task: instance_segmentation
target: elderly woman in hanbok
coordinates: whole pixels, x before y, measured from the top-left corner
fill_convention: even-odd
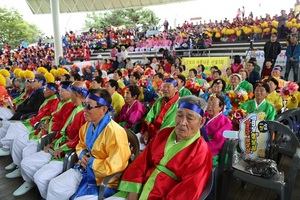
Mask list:
[[[207,122],[206,121],[205,127],[206,133],[208,137],[208,144],[211,150],[213,158],[213,166],[218,165],[218,161],[219,153],[221,153],[223,145],[226,139],[223,136],[223,132],[226,130],[232,130],[232,124],[229,118],[224,115],[225,100],[222,94],[217,94],[213,93],[215,94],[211,94],[207,102],[207,109],[205,114]]]
[[[232,110],[235,111],[239,107],[239,103],[240,103],[237,98],[237,93],[242,91],[243,92],[247,93],[245,89],[243,87],[242,88],[240,84],[242,80],[242,79],[241,75],[237,74],[238,73],[233,73],[230,77],[230,83],[231,83],[225,90],[225,91],[227,95],[230,99],[231,100]]]
[[[246,91],[240,84],[242,80],[242,79],[241,75],[237,73],[234,73],[229,77],[230,81],[230,85],[228,85],[228,87],[224,90],[227,92],[232,91],[230,90],[237,92],[235,91],[244,90]]]
[[[254,113],[259,113],[263,112],[265,115],[264,119],[267,120],[273,120],[275,119],[276,111],[273,105],[270,103],[266,101],[266,98],[270,92],[270,88],[268,84],[266,83],[257,83],[254,92],[255,98],[252,100],[250,100],[242,104],[241,104],[240,108],[244,110],[249,114]]]
[[[137,85],[130,85],[126,87],[125,98],[125,103],[122,108],[118,118],[116,120],[122,127],[127,128],[131,128],[133,124],[134,124],[142,120],[146,113],[146,109],[143,104],[138,101],[137,99],[140,94],[140,91]]]
[[[243,68],[239,70],[239,74],[241,75],[242,80],[239,85],[244,89],[245,89],[247,93],[252,92],[253,92],[253,85],[249,82],[246,80],[248,76],[248,71]]]

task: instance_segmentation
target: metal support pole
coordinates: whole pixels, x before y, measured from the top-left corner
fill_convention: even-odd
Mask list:
[[[51,11],[53,24],[54,40],[55,61],[55,64],[58,65],[59,63],[59,56],[63,56],[62,45],[62,40],[60,32],[59,19],[60,10],[59,9],[59,0],[50,0]]]

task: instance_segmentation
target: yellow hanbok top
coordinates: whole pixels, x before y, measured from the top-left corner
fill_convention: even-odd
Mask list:
[[[272,104],[275,108],[277,112],[281,110],[283,106],[283,101],[281,96],[275,91],[273,91],[273,92],[269,94],[266,98],[266,101]]]

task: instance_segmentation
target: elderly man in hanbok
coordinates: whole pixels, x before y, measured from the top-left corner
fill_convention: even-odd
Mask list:
[[[175,127],[169,127],[161,130],[157,135],[148,145],[142,153],[129,166],[122,175],[122,179],[118,188],[121,191],[106,200],[115,200],[128,199],[132,200],[143,199],[179,199],[198,200],[212,172],[212,157],[210,148],[201,135],[200,129],[205,124],[205,117],[203,117],[206,106],[206,102],[200,98],[192,95],[179,98],[178,109],[176,113],[176,123]]]
[[[160,130],[167,127],[171,127],[175,125],[175,117],[178,106],[179,93],[177,91],[176,86],[177,88],[177,83],[174,79],[170,78],[164,81],[163,86],[163,96],[156,100],[156,101],[153,105],[150,110],[147,114],[144,121],[142,129],[140,134],[137,134],[138,137],[140,137],[142,143],[147,144],[148,144],[149,140],[155,136]],[[141,134],[142,136],[139,135]]]
[[[73,83],[70,88],[70,96],[72,100],[73,105],[73,109],[68,115],[62,118],[63,124],[62,128],[57,132],[52,142],[48,145],[41,151],[33,154],[24,158],[21,163],[21,172],[22,176],[25,181],[13,194],[15,196],[19,196],[24,194],[34,186],[34,182],[38,186],[41,196],[46,199],[48,185],[50,180],[54,178],[63,172],[63,157],[65,153],[71,150],[75,150],[75,148],[79,140],[78,132],[81,127],[85,122],[83,111],[83,103],[87,94],[87,89],[85,83],[77,81]]]
[[[42,105],[45,99],[43,91],[45,91],[43,87],[45,80],[44,76],[36,75],[34,79],[27,79],[26,85],[30,84],[34,91],[30,95],[23,103],[18,106],[14,115],[11,119],[14,120],[20,120],[21,115],[34,111],[38,111]],[[2,121],[2,126],[0,129],[0,146],[3,146],[0,150],[0,156],[5,156],[10,155],[10,151],[12,143],[15,138],[21,131],[28,132],[27,127],[32,126],[33,127],[35,123],[39,122],[39,120],[43,118],[37,116],[29,121],[12,123],[9,121]],[[44,115],[41,116],[44,117]]]
[[[84,103],[84,115],[87,123],[82,126],[79,132],[79,142],[76,147],[76,152],[80,161],[74,168],[67,171],[50,181],[47,196],[47,200],[67,200],[72,196],[73,199],[86,195],[98,196],[99,186],[105,177],[115,173],[123,171],[127,167],[129,158],[131,154],[128,143],[127,135],[124,129],[118,124],[111,119],[110,112],[112,109],[111,102],[111,98],[109,94],[106,90],[99,90],[97,89],[90,92]],[[116,184],[118,181],[116,180],[105,189],[104,196],[106,197],[111,195],[116,192]]]
[[[16,168],[14,167],[19,166],[23,157],[25,157],[34,153],[37,151],[37,140],[41,137],[49,133],[59,131],[62,127],[63,117],[68,116],[72,112],[73,108],[73,104],[70,99],[70,95],[65,95],[67,94],[66,89],[71,82],[62,82],[60,90],[60,101],[57,106],[56,111],[52,112],[50,118],[46,117],[37,124],[35,126],[37,129],[33,132],[30,133],[29,137],[21,134],[17,136],[13,143],[12,150],[12,154],[13,162],[4,169],[9,170]],[[19,167],[14,171],[6,175],[7,178],[13,178],[21,176]],[[48,84],[47,87],[51,87],[54,94],[56,89],[57,91],[56,85]],[[48,96],[50,92],[49,89],[46,89],[48,93]]]
[[[241,105],[240,108],[246,111],[248,114],[255,113],[263,112],[265,115],[265,120],[275,120],[276,110],[272,104],[266,101],[266,98],[270,91],[269,85],[266,83],[257,83],[254,91],[255,99],[251,100],[249,100]]]
[[[230,100],[226,94],[224,93],[226,86],[226,82],[222,79],[221,78],[213,80],[211,91],[212,92],[208,92],[201,95],[199,96],[202,98],[206,101],[208,101],[209,97],[213,94],[219,94],[224,97],[225,104],[224,108],[223,113],[225,116],[228,116],[232,109],[232,104],[231,106]]]
[[[59,100],[57,94],[58,89],[55,83],[48,83],[45,88],[44,93],[45,100],[42,105],[41,105],[37,115],[23,122],[24,127],[16,132],[14,132],[15,138],[12,143],[12,148],[11,150],[13,162],[4,169],[8,169],[6,170],[12,169],[16,166],[20,166],[20,163],[23,157],[33,154],[37,150],[39,135],[36,135],[38,124],[43,123],[51,118],[51,114],[58,108]],[[20,169],[18,168],[5,176],[8,178],[13,178],[21,176]],[[28,148],[23,152],[26,146]],[[9,131],[7,134],[11,134]]]
[[[126,90],[125,93],[125,102],[126,102],[122,108],[120,113],[116,120],[122,127],[127,128],[131,128],[133,124],[134,124],[141,121],[145,115],[146,113],[146,109],[144,105],[140,102],[137,99],[140,94],[140,91],[138,86],[134,85],[129,85]]]
[[[205,126],[204,126],[207,137],[206,139],[211,150],[213,158],[213,164],[214,166],[218,165],[219,152],[220,153],[221,153],[223,145],[226,139],[223,136],[223,132],[226,130],[232,130],[232,124],[229,118],[225,116],[224,111],[225,104],[225,100],[222,94],[218,94],[214,93],[209,96],[209,98],[207,102],[207,107],[205,115],[206,117],[206,121]]]

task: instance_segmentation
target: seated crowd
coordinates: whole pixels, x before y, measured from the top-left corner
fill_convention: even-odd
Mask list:
[[[300,104],[300,95],[298,83],[286,81],[282,76],[282,66],[266,62],[269,70],[261,74],[255,58],[241,62],[238,55],[225,71],[215,66],[210,66],[210,73],[206,73],[205,66],[201,64],[188,69],[181,62],[181,58],[170,59],[165,53],[162,59],[154,58],[150,61],[146,58],[139,65],[133,66],[124,45],[120,50],[112,49],[112,58],[97,66],[87,65],[81,68],[74,64],[70,69],[62,65],[58,67],[51,64],[54,56],[53,48],[22,48],[13,54],[14,62],[8,61],[4,64],[9,68],[0,70],[0,116],[1,120],[0,133],[0,156],[11,156],[13,162],[4,168],[12,171],[6,174],[6,178],[22,177],[24,182],[12,195],[21,196],[37,185],[41,197],[48,200],[89,199],[98,199],[100,185],[104,178],[118,172],[123,172],[120,182],[116,177],[109,182],[104,192],[104,197],[110,199],[199,199],[215,167],[219,164],[219,158],[225,139],[222,134],[226,130],[238,130],[239,126],[231,121],[236,111],[243,110],[247,114],[262,112],[265,120],[274,120],[276,115],[287,109],[297,108]],[[74,32],[66,35],[65,40],[73,45],[70,50],[65,42],[65,53],[85,57],[84,50],[88,51],[92,42],[90,36],[86,34],[77,40]],[[131,129],[139,139],[141,153],[130,163],[132,155],[126,131]],[[64,157],[71,151],[75,152],[78,160],[72,168],[64,170]],[[114,39],[113,30],[103,32],[89,33],[99,38]],[[39,140],[50,133],[54,134],[49,144],[40,147]],[[175,45],[169,41],[162,45],[157,45],[166,49],[168,45]],[[130,31],[123,31],[128,41],[131,37]],[[167,41],[164,34],[154,40]],[[141,37],[140,45],[146,44],[146,38]],[[194,26],[184,25],[184,32]],[[179,27],[176,37],[182,34]],[[80,47],[83,52],[76,54]]]
[[[22,176],[24,182],[13,194],[19,196],[27,192],[36,185],[42,197],[46,199],[77,199],[86,198],[97,199],[99,186],[106,176],[126,170],[119,186],[114,182],[110,183],[104,193],[105,198],[110,196],[139,198],[158,197],[162,196],[172,199],[174,195],[179,195],[178,190],[192,190],[188,193],[192,199],[197,199],[203,190],[214,166],[218,166],[218,158],[225,140],[222,131],[239,128],[230,120],[231,114],[242,108],[247,114],[264,111],[266,120],[274,120],[276,115],[284,110],[298,107],[300,101],[297,83],[284,81],[281,76],[282,66],[274,66],[269,74],[261,79],[255,59],[250,59],[243,65],[236,67],[236,62],[226,69],[226,75],[216,66],[211,67],[211,75],[205,73],[205,66],[201,65],[187,70],[178,56],[172,64],[166,57],[130,69],[122,68],[114,71],[106,68],[105,63],[98,69],[90,65],[80,68],[74,64],[69,71],[66,67],[53,68],[49,71],[42,66],[32,70],[11,67],[11,71],[4,69],[0,70],[0,87],[2,96],[0,112],[2,123],[0,130],[0,156],[12,156],[13,162],[5,168],[13,171],[5,175],[8,179]],[[127,129],[133,129],[140,140],[142,153],[127,167],[131,155],[126,134]],[[63,159],[68,151],[76,151],[78,162],[74,167],[64,172]],[[38,151],[38,140],[50,133],[56,133],[50,143]],[[158,185],[164,180],[165,189],[158,189],[153,184],[154,178]],[[22,116],[33,113],[32,117],[24,120]],[[172,150],[174,143],[179,147]],[[184,158],[186,164],[178,160]],[[289,90],[289,94],[280,92]],[[174,157],[166,156],[170,153]],[[7,83],[12,84],[7,88]]]

